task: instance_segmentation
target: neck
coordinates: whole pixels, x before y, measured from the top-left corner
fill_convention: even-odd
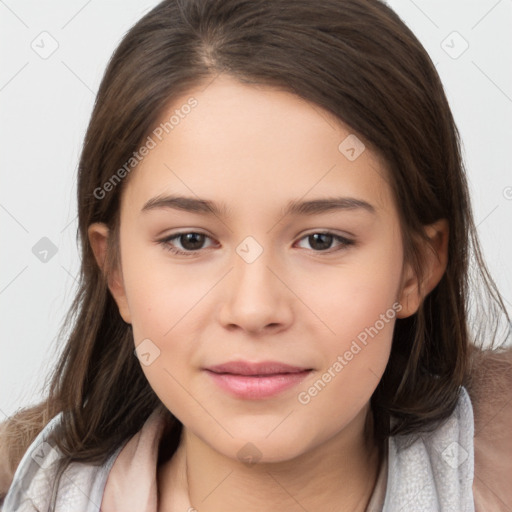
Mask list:
[[[373,426],[370,421],[365,427],[365,420],[369,409],[365,409],[341,432],[321,445],[311,448],[297,457],[286,461],[248,465],[219,453],[185,428],[179,448],[170,461],[164,464],[159,472],[159,487],[161,498],[158,512],[169,512],[193,510],[204,512],[252,512],[277,509],[286,512],[301,510],[328,510],[358,512],[365,511],[376,481],[380,462],[380,454],[373,435]]]

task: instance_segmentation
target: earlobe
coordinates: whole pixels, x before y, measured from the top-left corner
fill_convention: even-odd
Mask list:
[[[410,264],[407,264],[403,274],[402,285],[399,298],[402,308],[397,315],[398,318],[406,318],[417,312],[423,300],[437,285],[445,273],[448,261],[448,247],[449,227],[446,219],[441,219],[435,223],[425,227],[425,232],[428,238],[428,242],[425,242],[423,247],[424,255],[424,260],[423,279],[420,284],[418,277]]]
[[[91,247],[97,263],[104,275],[108,272],[105,266],[107,251],[107,245],[109,234],[109,228],[103,223],[92,223],[88,229],[88,236]],[[119,311],[121,316],[126,323],[131,323],[130,315],[125,291],[122,276],[121,270],[116,267],[109,272],[108,279],[108,286],[111,293],[118,306]]]

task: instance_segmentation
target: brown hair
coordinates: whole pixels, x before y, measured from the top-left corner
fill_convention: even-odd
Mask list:
[[[223,72],[245,83],[272,85],[297,95],[326,109],[342,121],[387,163],[400,218],[406,260],[412,263],[421,277],[422,257],[419,241],[425,239],[424,226],[443,218],[450,224],[447,270],[437,287],[426,298],[415,315],[396,321],[390,361],[371,401],[377,438],[428,430],[450,415],[469,376],[470,334],[468,330],[469,290],[478,285],[469,272],[470,258],[474,257],[474,278],[484,285],[477,288],[487,295],[491,321],[497,311],[507,312],[483,261],[473,221],[457,129],[435,67],[419,41],[387,4],[374,0],[165,0],[148,13],[128,32],[110,60],[98,93],[80,160],[78,182],[78,240],[82,251],[80,287],[65,323],[74,325],[49,385],[48,399],[30,412],[18,415],[39,413],[31,425],[32,435],[13,442],[11,450],[33,438],[56,413],[63,412],[63,423],[55,443],[69,461],[101,462],[139,430],[154,408],[163,406],[147,381],[136,358],[131,327],[123,321],[109,291],[106,276],[98,269],[86,232],[92,222],[105,222],[113,233],[108,245],[107,272],[119,262],[118,243],[120,197],[127,178],[99,200],[93,194],[131,157],[155,126],[170,102],[179,95]],[[177,445],[181,424],[169,413],[171,446]],[[482,343],[481,332],[474,331],[471,342]],[[497,329],[491,329],[490,341],[496,340]],[[390,431],[390,417],[396,420]]]

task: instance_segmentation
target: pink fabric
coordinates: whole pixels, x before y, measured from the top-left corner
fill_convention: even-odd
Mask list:
[[[475,364],[472,383],[468,390],[471,397],[475,419],[475,475],[473,488],[476,512],[510,512],[512,508],[512,350],[506,353],[478,359]],[[157,512],[158,503],[157,494],[157,464],[159,443],[164,425],[164,419],[160,411],[155,411],[148,419],[141,430],[122,449],[110,472],[105,489],[101,508],[102,512],[115,512],[133,510],[140,512]],[[372,510],[382,506],[385,495],[386,472],[383,466],[371,502]]]
[[[157,512],[157,466],[159,443],[165,423],[164,418],[160,410],[155,410],[149,417],[140,431],[123,447],[109,473],[101,506],[101,512],[114,512],[134,510],[141,512]]]

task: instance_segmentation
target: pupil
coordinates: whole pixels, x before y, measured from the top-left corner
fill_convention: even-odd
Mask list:
[[[322,233],[316,233],[309,236],[309,243],[313,249],[325,249],[329,248],[332,242],[333,235]]]
[[[181,242],[183,247],[190,250],[195,250],[201,247],[204,242],[204,235],[200,233],[188,233],[181,236]]]

